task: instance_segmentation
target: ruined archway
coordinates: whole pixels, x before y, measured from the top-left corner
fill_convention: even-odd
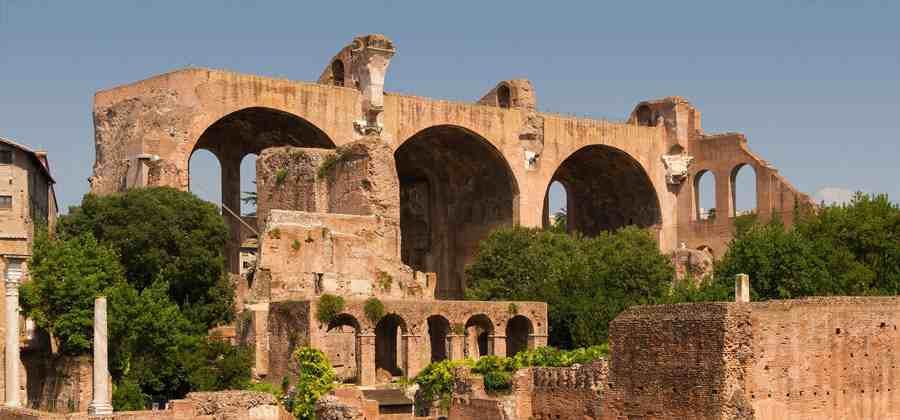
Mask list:
[[[550,183],[557,181],[565,186],[567,197],[567,230],[593,236],[603,231],[611,231],[630,225],[647,228],[661,224],[662,215],[656,190],[641,164],[622,150],[603,145],[592,145],[581,148],[567,158],[557,169]]]
[[[381,318],[377,324],[375,330],[375,348],[376,376],[379,381],[383,380],[385,373],[392,377],[403,376],[405,372],[405,355],[402,346],[402,336],[406,331],[406,325],[403,319],[399,316],[395,314],[389,314]]]
[[[465,325],[465,339],[466,347],[465,352],[468,357],[477,359],[479,357],[492,354],[492,345],[491,341],[493,334],[493,324],[488,316],[484,314],[478,314],[469,318]]]
[[[331,363],[339,380],[345,383],[357,382],[359,375],[359,361],[358,336],[360,329],[359,322],[351,315],[344,313],[338,315],[328,323],[327,329],[323,337],[321,349]]]
[[[506,331],[506,338],[507,356],[511,357],[519,352],[529,348],[529,339],[533,332],[533,324],[528,318],[522,315],[516,315],[507,322]]]
[[[436,126],[421,131],[406,141],[394,154],[400,183],[401,209],[401,250],[403,261],[417,270],[438,273],[437,296],[443,298],[462,298],[464,287],[464,267],[474,257],[478,243],[492,230],[498,227],[511,225],[517,222],[518,189],[514,175],[500,152],[481,136],[457,126]]]
[[[449,359],[448,351],[447,338],[450,331],[450,323],[446,318],[440,315],[432,315],[427,320],[431,352],[431,363]]]
[[[205,150],[212,152],[218,159],[221,167],[221,198],[222,212],[230,231],[229,240],[226,244],[226,264],[230,273],[236,274],[240,272],[240,259],[239,255],[241,247],[253,233],[253,229],[257,224],[255,217],[241,217],[241,162],[245,156],[253,154],[258,155],[264,150],[271,147],[285,146],[335,148],[334,143],[323,131],[308,121],[296,115],[270,108],[258,107],[249,107],[231,113],[221,118],[209,126],[199,137],[193,147],[192,151]]]

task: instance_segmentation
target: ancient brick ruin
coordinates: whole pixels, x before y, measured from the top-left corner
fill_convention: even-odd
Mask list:
[[[466,264],[473,260],[480,240],[496,227],[516,225],[539,227],[549,223],[548,186],[557,181],[567,190],[568,229],[591,235],[633,224],[652,231],[663,252],[671,253],[680,273],[697,276],[707,270],[713,255],[722,255],[733,233],[735,175],[741,167],[750,165],[756,172],[756,213],[762,221],[777,216],[790,225],[794,210],[811,202],[748,148],[743,135],[704,133],[699,111],[683,98],[673,97],[639,103],[624,122],[592,120],[538,112],[536,91],[528,80],[503,80],[475,103],[453,102],[384,92],[384,82],[395,46],[382,34],[357,37],[329,61],[317,82],[301,82],[199,68],[179,70],[97,93],[94,105],[97,157],[90,182],[92,193],[103,194],[147,186],[169,186],[187,190],[190,184],[189,160],[196,150],[209,150],[220,162],[223,212],[231,232],[226,249],[228,268],[237,283],[238,340],[255,347],[255,375],[280,384],[293,348],[309,344],[325,351],[343,381],[368,386],[412,376],[432,361],[507,354],[547,344],[547,306],[539,302],[463,302]],[[647,349],[622,350],[616,342],[607,380],[606,363],[560,371],[535,369],[517,375],[514,396],[500,402],[476,390],[455,400],[452,418],[567,418],[577,412],[591,418],[642,410],[622,401],[640,398],[633,387],[604,389],[622,379],[618,363]],[[240,162],[256,154],[257,214],[240,215]],[[698,179],[707,173],[715,174],[716,218],[701,214]],[[317,311],[323,295],[343,296],[346,305],[333,317],[324,321]],[[710,341],[699,347],[713,361],[723,352],[723,334],[684,338]],[[654,340],[659,337],[643,331],[622,332],[628,322],[617,321],[614,340]],[[725,392],[717,372],[704,371],[705,389]],[[374,318],[363,308],[372,297],[382,303],[385,313]],[[495,407],[507,417],[478,417]],[[343,395],[368,405],[365,395]],[[739,411],[754,404],[739,398]],[[653,413],[633,414],[653,418]]]

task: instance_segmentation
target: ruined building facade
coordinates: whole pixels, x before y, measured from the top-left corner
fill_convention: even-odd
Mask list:
[[[640,102],[624,122],[591,120],[537,112],[537,94],[528,80],[503,80],[475,103],[453,102],[384,92],[384,81],[396,47],[383,35],[359,36],[330,60],[317,82],[300,82],[198,68],[179,70],[97,93],[94,105],[97,157],[90,182],[93,193],[106,194],[142,186],[169,186],[188,190],[190,155],[201,149],[214,153],[221,166],[223,212],[232,231],[227,251],[230,273],[242,272],[240,253],[250,243],[259,244],[255,270],[238,282],[238,306],[247,310],[242,331],[257,344],[257,373],[276,375],[286,351],[300,342],[354,350],[330,355],[346,361],[346,374],[360,382],[377,381],[378,371],[410,375],[430,360],[464,355],[507,354],[546,342],[546,305],[539,303],[463,302],[465,268],[475,255],[478,242],[496,227],[515,225],[539,227],[549,222],[548,191],[552,182],[562,183],[567,193],[568,227],[589,235],[633,224],[653,231],[663,252],[680,248],[709,250],[721,256],[732,234],[735,174],[742,166],[752,166],[756,174],[756,211],[763,220],[777,215],[790,224],[795,207],[809,202],[762,159],[750,152],[742,134],[704,134],[699,111],[681,97]],[[258,212],[253,216],[240,215],[240,162],[248,154],[257,154]],[[702,217],[696,180],[708,171],[716,176],[717,218]],[[323,323],[316,314],[316,301],[325,293],[346,296],[346,311]],[[387,316],[368,320],[363,303],[372,296],[383,301]]]
[[[0,272],[3,276],[3,280],[0,284],[4,298],[0,303],[0,329],[4,338],[7,332],[6,323],[8,313],[14,313],[10,303],[18,300],[18,288],[21,283],[28,281],[27,261],[31,254],[33,241],[40,228],[51,227],[56,223],[57,205],[54,188],[55,182],[51,176],[46,152],[35,150],[11,140],[0,137]],[[27,351],[35,349],[38,345],[33,324],[19,317],[19,341],[21,350]],[[26,379],[22,368],[22,374],[18,381],[20,394],[25,395]],[[7,383],[4,370],[0,374],[0,389],[4,389]],[[0,347],[5,355],[7,349],[4,342],[0,342]]]

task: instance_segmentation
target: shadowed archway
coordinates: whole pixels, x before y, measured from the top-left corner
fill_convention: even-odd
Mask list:
[[[498,227],[511,225],[517,222],[518,187],[514,175],[500,152],[484,138],[468,130],[455,126],[436,126],[421,131],[406,141],[394,154],[400,183],[401,208],[402,260],[416,270],[438,273],[437,296],[443,298],[462,298],[464,289],[464,267],[474,256],[479,242],[492,230]]]
[[[567,199],[566,227],[569,232],[576,231],[592,237],[603,231],[612,231],[630,225],[647,228],[659,225],[663,219],[656,191],[651,181],[641,164],[622,150],[603,145],[592,145],[581,148],[567,158],[557,169],[550,182],[559,182],[566,187]]]

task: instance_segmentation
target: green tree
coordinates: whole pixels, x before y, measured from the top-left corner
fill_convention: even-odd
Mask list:
[[[97,242],[89,233],[64,239],[50,239],[45,233],[35,238],[29,269],[32,280],[22,285],[20,299],[24,314],[34,320],[37,326],[52,334],[58,340],[61,353],[73,355],[87,353],[91,348],[93,321],[94,298],[107,293],[114,287],[126,286],[123,269],[115,252]]]
[[[467,298],[481,300],[534,300],[547,302],[549,307],[549,343],[555,347],[570,348],[601,344],[606,340],[609,321],[630,305],[654,303],[667,296],[674,272],[669,260],[659,252],[657,245],[648,232],[634,227],[625,228],[612,233],[603,233],[593,238],[521,227],[499,228],[481,243],[475,260],[467,269]]]
[[[160,277],[168,282],[168,294],[191,321],[207,327],[231,321],[234,316],[233,310],[234,288],[228,279],[224,264],[224,247],[227,237],[227,228],[216,207],[187,192],[164,187],[133,189],[123,193],[100,196],[85,195],[80,207],[71,207],[69,215],[60,218],[59,233],[64,238],[75,237],[90,233],[101,243],[117,251],[127,279],[139,291],[149,287]]]

